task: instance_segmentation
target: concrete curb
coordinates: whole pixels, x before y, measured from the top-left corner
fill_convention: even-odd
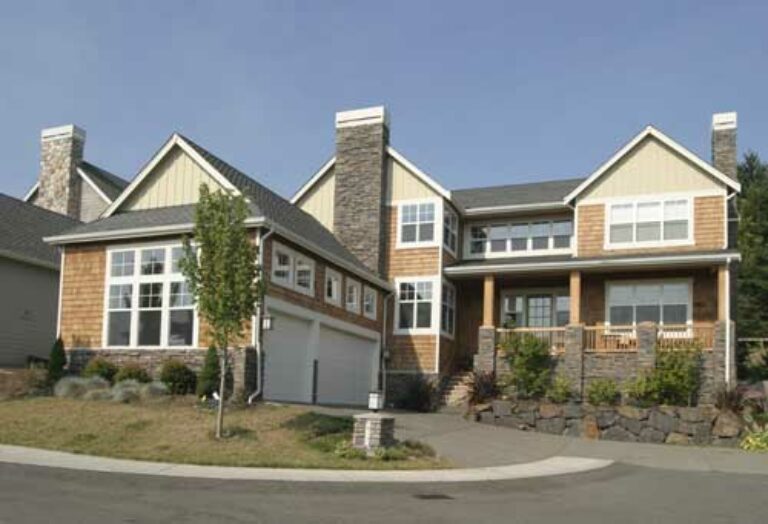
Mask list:
[[[376,482],[389,483],[476,482],[544,477],[586,472],[606,467],[612,464],[611,460],[576,457],[556,456],[529,463],[490,467],[459,469],[396,471],[255,468],[188,465],[106,458],[15,446],[0,445],[0,463],[8,463],[70,469],[88,471],[173,477],[236,480],[286,481],[295,482]]]

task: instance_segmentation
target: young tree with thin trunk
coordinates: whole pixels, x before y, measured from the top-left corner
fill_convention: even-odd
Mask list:
[[[196,302],[199,315],[208,323],[215,348],[219,351],[220,369],[219,397],[216,425],[216,438],[222,438],[225,390],[228,365],[228,352],[230,345],[242,336],[244,326],[252,318],[263,295],[262,282],[256,249],[244,224],[248,214],[245,198],[220,191],[212,192],[204,185],[200,186],[200,198],[196,206],[193,239],[184,238],[184,256],[180,264],[182,272],[186,278]]]

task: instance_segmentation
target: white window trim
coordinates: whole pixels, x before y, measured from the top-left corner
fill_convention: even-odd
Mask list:
[[[693,301],[694,279],[690,277],[682,278],[642,279],[620,280],[609,280],[605,282],[604,289],[604,314],[605,324],[607,327],[611,326],[610,317],[609,288],[614,285],[629,285],[633,286],[640,285],[660,285],[674,283],[685,283],[688,289],[687,306],[688,317],[686,321],[685,325],[692,326],[694,322],[693,315]],[[664,325],[662,316],[659,323],[660,328]],[[637,323],[633,320],[632,326],[636,327]]]
[[[171,306],[170,305],[170,293],[171,283],[183,280],[179,273],[169,273],[172,266],[171,252],[173,248],[182,247],[181,242],[153,242],[149,243],[118,245],[109,246],[107,250],[103,297],[102,347],[109,350],[134,349],[142,349],[162,351],[167,350],[194,349],[199,347],[199,318],[197,304],[193,306],[193,322],[192,345],[169,345],[168,341]],[[163,283],[162,299],[160,344],[155,346],[138,345],[138,328],[140,283]],[[128,345],[109,345],[109,307],[110,285],[131,284],[132,288],[130,333]],[[141,255],[141,250],[163,248],[165,252],[165,270],[163,274],[147,275],[140,275]],[[134,251],[134,275],[111,277],[111,265],[113,252]]]
[[[568,287],[540,287],[518,288],[503,288],[499,293],[500,298],[498,308],[498,316],[502,325],[505,313],[505,303],[506,299],[512,296],[524,297],[524,309],[523,314],[527,325],[528,317],[527,312],[525,307],[529,296],[544,295],[548,295],[553,298],[552,309],[552,315],[555,322],[551,327],[556,327],[556,319],[557,311],[556,298],[559,296],[570,296],[570,291]]]
[[[443,214],[442,212],[443,220],[442,229],[444,229],[446,215],[452,216],[455,220],[455,229],[451,231],[455,234],[456,240],[455,249],[448,245],[447,240],[445,237],[444,230],[441,232],[442,240],[442,244],[445,250],[455,258],[458,256],[458,251],[460,247],[460,238],[459,231],[460,233],[459,216],[449,205],[443,204]]]
[[[440,325],[441,291],[441,282],[442,280],[440,276],[414,276],[412,277],[400,277],[395,279],[395,295],[394,326],[393,333],[396,335],[439,335]],[[419,282],[432,282],[432,296],[431,303],[432,307],[431,316],[431,327],[427,328],[400,328],[400,308],[399,291],[401,283],[416,283]]]
[[[409,249],[433,247],[438,247],[442,245],[443,241],[442,237],[443,225],[442,221],[443,213],[443,203],[441,199],[435,198],[424,198],[426,199],[399,200],[392,205],[397,208],[397,222],[396,249]],[[403,207],[410,205],[420,205],[423,204],[434,204],[433,239],[429,241],[402,242],[402,229]]]
[[[341,273],[326,266],[325,273],[323,293],[325,302],[335,306],[340,307],[342,302],[343,281]],[[338,283],[337,291],[337,295],[335,298],[327,296],[327,287],[330,277],[336,278]]]
[[[270,282],[279,286],[307,296],[314,297],[316,293],[315,284],[317,267],[315,260],[309,256],[290,248],[279,242],[272,241],[272,264],[270,268]],[[278,250],[284,252],[289,255],[290,259],[289,275],[287,279],[275,278],[275,270],[277,263],[277,254]],[[297,282],[297,264],[299,259],[307,261],[311,269],[310,285],[309,289],[299,286]]]
[[[364,316],[369,319],[373,320],[377,320],[377,308],[378,294],[376,290],[368,286],[363,286],[363,293],[362,308]],[[366,296],[372,293],[373,297],[373,311],[368,313],[365,309],[365,302]]]
[[[440,315],[439,320],[440,330],[440,334],[452,340],[454,339],[456,330],[457,308],[457,300],[456,287],[452,283],[447,280],[443,279],[440,291]],[[442,307],[444,303],[443,285],[453,289],[453,298],[454,298],[452,306],[453,312],[453,317],[452,326],[453,330],[449,332],[442,329],[443,325]]]
[[[690,246],[695,244],[695,235],[694,212],[695,198],[689,195],[677,195],[672,194],[659,196],[630,199],[621,199],[613,200],[604,204],[604,250],[618,250],[651,247],[667,247]],[[664,203],[668,201],[675,201],[684,199],[687,203],[688,236],[686,239],[672,240],[664,240]],[[638,241],[636,237],[637,217],[638,204],[645,203],[661,203],[661,219],[660,240],[646,241]],[[611,208],[617,205],[633,205],[632,234],[634,239],[630,242],[612,243],[610,239],[611,215]]]
[[[344,305],[346,310],[353,313],[357,314],[361,314],[362,302],[362,287],[361,282],[350,278],[346,278],[344,284]],[[356,302],[350,306],[347,299],[349,294],[348,291],[350,286],[356,288],[357,290],[356,296],[357,298]]]
[[[484,259],[541,256],[554,256],[574,253],[576,242],[576,229],[575,219],[571,217],[565,217],[553,218],[543,217],[539,220],[507,220],[485,221],[464,224],[464,239],[463,243],[464,259]],[[570,220],[572,229],[570,247],[566,248],[554,248],[554,235],[549,235],[549,248],[534,250],[531,235],[527,239],[526,250],[512,251],[511,246],[507,237],[507,250],[500,252],[492,252],[490,246],[490,238],[486,239],[484,251],[480,253],[472,253],[470,249],[472,240],[471,231],[472,227],[490,227],[496,225],[503,225],[510,227],[517,225],[531,225],[535,223],[546,222],[552,224]]]

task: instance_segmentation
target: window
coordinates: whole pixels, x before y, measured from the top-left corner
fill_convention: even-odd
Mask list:
[[[555,297],[556,307],[555,320],[556,326],[562,327],[568,325],[570,321],[570,295],[559,295]]]
[[[398,289],[398,329],[402,330],[419,329],[428,329],[432,328],[432,306],[433,284],[431,281],[413,281],[411,282],[400,282]]]
[[[570,250],[573,227],[571,220],[558,220],[556,221],[541,221],[530,223],[496,223],[488,225],[473,225],[469,227],[468,249],[470,254],[510,254],[521,255],[535,251],[554,250]]]
[[[294,251],[276,242],[273,242],[272,257],[271,280],[275,283],[282,286],[313,297],[315,293],[315,261],[309,257]]]
[[[325,301],[338,306],[341,304],[341,274],[329,268],[326,268],[325,279]]]
[[[435,204],[431,202],[427,203],[411,204],[403,204],[400,208],[400,218],[401,222],[400,231],[400,244],[415,244],[430,243],[434,241],[435,215]]]
[[[444,211],[443,238],[443,242],[445,247],[454,254],[457,252],[458,238],[458,216],[451,210],[446,208]]]
[[[281,284],[289,286],[292,284],[293,256],[292,252],[285,248],[277,244],[273,244],[272,278],[272,281]]]
[[[366,317],[375,320],[377,315],[377,292],[373,289],[366,286],[363,293],[363,312]]]
[[[684,242],[690,240],[690,204],[688,198],[662,201],[644,201],[632,203],[611,204],[608,215],[609,219],[608,238],[611,245],[631,244],[655,244],[667,242]]]
[[[566,326],[570,321],[570,298],[567,291],[542,289],[538,290],[533,288],[512,294],[502,293],[502,322],[505,327],[541,327]]]
[[[309,295],[314,295],[314,284],[315,264],[313,260],[301,255],[297,255],[295,258],[295,287],[297,291]]]
[[[360,314],[360,296],[361,286],[359,282],[349,279],[346,280],[345,299],[345,306],[348,311]]]
[[[107,347],[190,347],[195,345],[196,315],[193,295],[178,266],[184,252],[181,245],[112,250],[108,254],[110,269],[107,279],[107,299],[104,329],[104,336]],[[135,271],[137,259],[139,270]]]
[[[610,325],[634,325],[644,322],[651,322],[663,325],[677,325],[691,323],[691,294],[690,281],[660,281],[658,282],[628,283],[609,283],[607,291],[607,318]]]
[[[442,288],[441,323],[441,331],[449,335],[454,335],[455,327],[456,294],[454,287],[447,283],[443,283]]]

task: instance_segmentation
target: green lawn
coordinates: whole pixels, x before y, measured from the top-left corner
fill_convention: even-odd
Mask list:
[[[213,439],[214,413],[197,407],[193,397],[178,397],[132,404],[40,397],[0,402],[0,444],[18,445],[110,457],[156,461],[210,465],[270,467],[366,469],[420,469],[449,467],[448,463],[431,455],[430,450],[416,446],[408,449],[409,458],[402,458],[403,450],[390,456],[396,460],[343,458],[334,452],[339,442],[348,440],[351,429],[351,418],[313,414],[310,409],[289,406],[262,406],[228,410],[225,417],[225,427],[232,436],[222,441]]]

